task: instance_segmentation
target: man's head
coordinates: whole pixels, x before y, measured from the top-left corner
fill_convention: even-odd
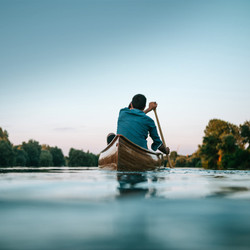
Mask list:
[[[145,96],[141,94],[138,94],[134,96],[132,100],[132,104],[133,108],[139,109],[140,110],[144,110],[146,105],[146,98]]]

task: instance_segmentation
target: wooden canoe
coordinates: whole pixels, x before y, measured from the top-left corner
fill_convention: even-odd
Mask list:
[[[98,164],[99,168],[121,171],[142,171],[153,170],[163,165],[163,155],[160,153],[156,153],[143,148],[135,144],[122,135],[117,135],[108,146],[100,153],[99,160]]]

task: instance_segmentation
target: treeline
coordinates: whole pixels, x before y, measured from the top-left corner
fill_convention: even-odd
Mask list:
[[[244,124],[237,126],[231,123],[218,119],[211,119],[205,129],[203,138],[202,145],[199,145],[198,150],[193,154],[189,156],[182,156],[178,155],[175,151],[171,153],[170,157],[173,164],[177,167],[202,167],[210,169],[250,169],[250,121],[246,121]]]
[[[197,152],[191,155],[183,156],[185,155],[178,155],[176,151],[172,151],[170,154],[170,157],[172,165],[174,165],[174,167],[187,167],[198,168],[202,168],[202,161],[200,157],[197,153]]]
[[[92,154],[94,153],[86,152],[85,152],[81,150],[77,150],[73,148],[71,148],[69,152],[69,157],[67,158],[68,164],[68,165],[73,167],[78,166],[98,166],[98,155]]]
[[[78,150],[71,148],[68,157],[65,157],[61,149],[57,147],[51,147],[48,145],[40,145],[38,141],[32,140],[27,141],[29,142],[24,142],[20,145],[14,146],[9,140],[8,132],[0,127],[0,166],[24,166],[28,167],[49,166],[98,166],[98,156],[89,152],[85,152],[81,150]]]
[[[178,155],[176,151],[171,152],[170,157],[172,164],[176,167],[201,167],[211,169],[250,169],[250,121],[246,121],[244,124],[237,126],[231,123],[217,119],[211,119],[205,129],[202,144],[198,146],[198,150],[193,154],[188,156]],[[20,145],[14,146],[9,140],[7,131],[0,128],[0,166],[66,166],[98,166],[98,155],[71,148],[69,152],[69,156],[65,157],[61,149],[57,147],[51,147],[47,145],[40,145],[36,140],[29,140],[28,142],[24,142]]]

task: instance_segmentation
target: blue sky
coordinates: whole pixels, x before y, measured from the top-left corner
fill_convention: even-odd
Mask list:
[[[0,1],[0,127],[8,131],[12,142],[16,145],[33,138],[41,143],[61,147],[66,155],[70,147],[98,153],[104,148],[107,134],[116,131],[117,118],[120,108],[127,106],[133,96],[138,93],[146,94],[148,101],[158,101],[158,114],[166,141],[170,148],[181,154],[192,154],[202,142],[203,132],[210,119],[217,118],[239,125],[250,119],[250,1],[236,0],[182,0],[160,1],[126,0],[101,0],[97,1],[71,0],[14,0]],[[150,116],[154,118],[153,112]]]

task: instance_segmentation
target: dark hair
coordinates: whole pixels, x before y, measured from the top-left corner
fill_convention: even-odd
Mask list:
[[[138,94],[134,96],[132,100],[133,109],[134,108],[141,110],[145,110],[144,109],[146,105],[146,98],[145,96],[141,94]]]

